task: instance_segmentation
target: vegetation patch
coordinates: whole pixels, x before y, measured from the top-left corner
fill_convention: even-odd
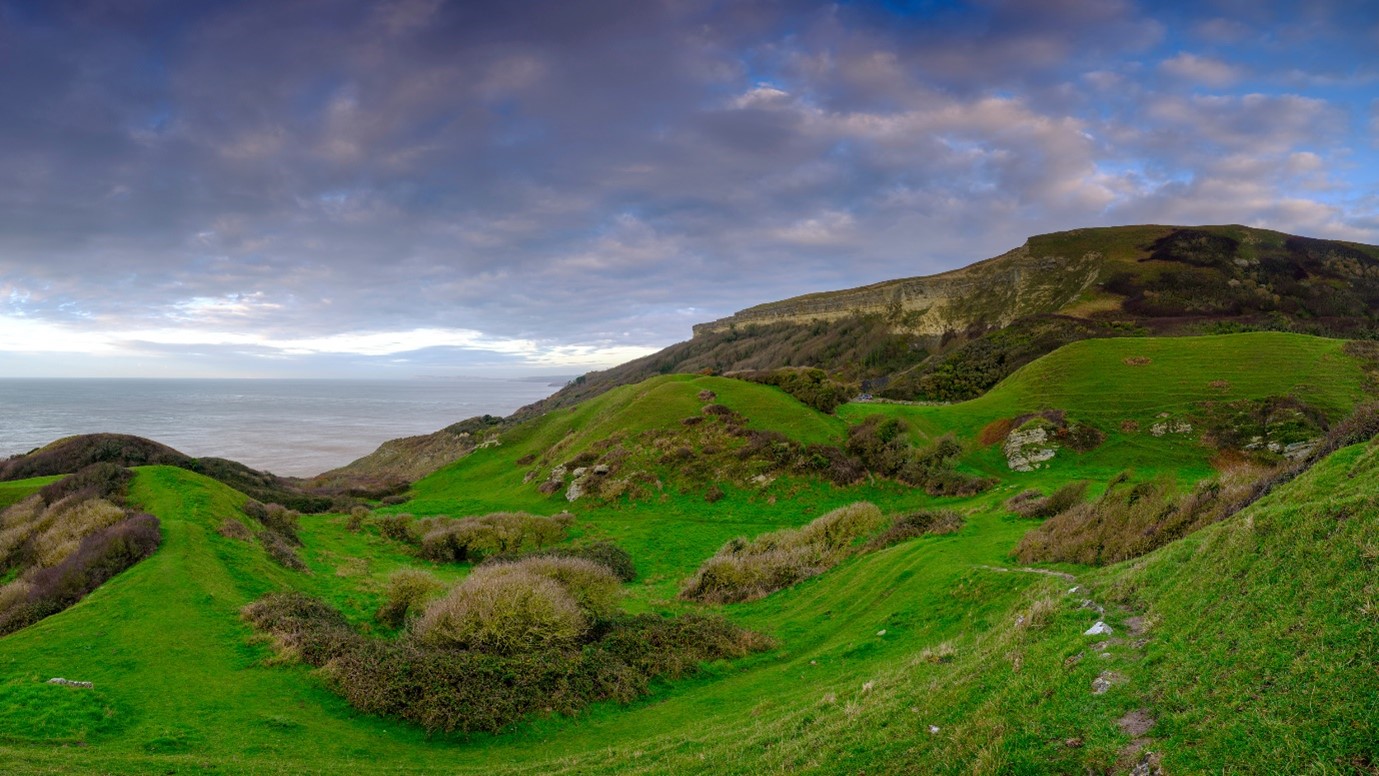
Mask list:
[[[607,568],[623,582],[633,581],[637,576],[636,566],[630,554],[612,542],[600,541],[580,545],[551,547],[523,552],[507,552],[494,554],[484,558],[480,565],[484,566],[496,563],[510,563],[533,557],[565,557],[586,559],[600,564]]]
[[[798,529],[786,529],[761,535],[754,539],[738,538],[729,542],[703,564],[681,589],[681,596],[686,599],[712,603],[727,603],[756,599],[827,571],[855,552],[859,541],[872,534],[884,524],[880,510],[870,503],[860,502],[830,512]]]
[[[417,521],[416,531],[420,536],[419,550],[422,557],[439,562],[479,562],[491,555],[539,550],[566,538],[574,517],[566,512],[548,518],[515,511],[454,519],[440,516]]]
[[[599,700],[629,702],[649,691],[653,680],[678,678],[693,673],[705,662],[739,657],[772,647],[770,640],[717,618],[689,615],[671,618],[648,614],[628,616],[616,608],[618,581],[604,566],[579,558],[531,558],[520,562],[484,566],[426,609],[414,627],[395,640],[366,637],[353,629],[339,611],[302,593],[273,593],[244,608],[244,617],[275,642],[281,655],[321,668],[333,688],[360,711],[405,718],[432,732],[498,731],[533,714],[572,714]]]

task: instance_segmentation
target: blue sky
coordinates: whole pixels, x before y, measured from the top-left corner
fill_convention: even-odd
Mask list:
[[[1313,236],[1379,242],[1379,4],[1368,2],[1017,0],[817,3],[681,0],[576,3],[301,0],[294,2],[0,2],[0,335],[0,371],[11,376],[387,376],[579,372],[620,362],[690,336],[690,326],[766,300],[955,268],[1018,246],[1028,235],[1083,226],[1137,223],[1245,223]]]

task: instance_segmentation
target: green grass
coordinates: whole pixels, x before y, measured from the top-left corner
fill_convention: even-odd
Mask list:
[[[696,394],[707,387],[756,426],[807,441],[839,441],[849,423],[872,411],[895,414],[926,435],[954,432],[968,440],[991,420],[1054,407],[1097,425],[1155,417],[1222,394],[1208,383],[1228,379],[1232,399],[1291,393],[1338,415],[1360,395],[1360,369],[1328,341],[1282,335],[1080,342],[1020,371],[982,399],[951,406],[851,405],[837,417],[819,415],[773,388],[714,378],[671,375],[533,421],[417,484],[415,500],[394,510],[462,515],[509,508],[548,514],[571,508],[578,538],[609,537],[631,551],[643,575],[625,588],[633,611],[722,610],[732,621],[777,637],[779,649],[732,663],[716,663],[629,706],[598,704],[576,718],[537,718],[499,736],[426,736],[409,724],[356,714],[301,666],[277,664],[237,616],[242,605],[271,590],[296,588],[322,597],[368,628],[388,574],[408,566],[458,580],[468,569],[424,563],[368,526],[352,534],[341,516],[303,516],[305,574],[275,566],[256,543],[227,539],[214,530],[224,519],[239,519],[244,496],[208,478],[168,466],[138,469],[130,504],[160,517],[166,541],[159,551],[67,611],[0,640],[0,773],[240,773],[1017,773],[1129,771],[1129,739],[1115,720],[1140,708],[1158,720],[1147,736],[1170,774],[1210,771],[1348,773],[1379,751],[1379,680],[1374,672],[1379,604],[1379,451],[1359,447],[1342,451],[1240,515],[1145,557],[1105,569],[1067,568],[1087,592],[1069,593],[1073,581],[1010,570],[1009,552],[1034,523],[1007,516],[1000,504],[1017,490],[1082,478],[1102,480],[1122,468],[1189,481],[1211,473],[1207,451],[1186,439],[1119,433],[1087,455],[1061,454],[1049,470],[1011,474],[994,448],[972,449],[963,466],[999,474],[999,488],[975,498],[939,500],[883,480],[848,489],[788,476],[761,488],[729,483],[723,500],[708,504],[697,489],[669,487],[645,500],[595,503],[539,495],[516,460],[535,453],[566,461],[609,436],[676,427],[703,406]],[[863,498],[891,513],[943,504],[968,515],[961,532],[920,538],[849,560],[823,575],[755,602],[706,608],[673,599],[679,583],[726,540],[805,523],[826,511]],[[1085,596],[1100,600],[1118,634],[1102,659],[1082,633],[1097,617],[1079,606]],[[1126,678],[1102,696],[1090,693],[1092,679],[1109,668]],[[1151,623],[1139,647],[1124,629],[1132,613]],[[52,676],[95,682],[94,691],[43,685]],[[1146,367],[1124,366],[1129,355],[1149,355]],[[7,484],[28,493],[42,483]]]
[[[0,511],[5,508],[29,496],[48,484],[62,478],[61,474],[56,476],[40,477],[14,481],[0,482]]]

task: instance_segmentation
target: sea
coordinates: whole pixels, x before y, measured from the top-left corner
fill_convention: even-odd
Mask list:
[[[557,379],[443,378],[402,380],[283,379],[0,379],[0,459],[29,451],[65,436],[104,432],[130,434],[153,439],[194,457],[221,457],[284,476],[310,476],[338,467],[374,451],[382,442],[399,437],[431,433],[463,419],[484,414],[503,416],[553,393],[564,383]]]

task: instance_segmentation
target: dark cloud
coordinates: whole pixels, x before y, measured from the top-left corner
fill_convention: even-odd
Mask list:
[[[396,368],[520,370],[605,364],[687,336],[690,324],[782,296],[946,269],[1014,247],[1028,234],[1092,224],[1144,221],[1234,221],[1376,241],[1373,102],[1364,68],[1378,25],[1369,4],[1137,3],[1130,0],[984,0],[966,3],[821,3],[676,0],[578,3],[302,0],[298,2],[0,2],[0,144],[0,334],[33,370],[90,351],[93,374],[123,353],[188,373],[230,369],[354,373]]]

